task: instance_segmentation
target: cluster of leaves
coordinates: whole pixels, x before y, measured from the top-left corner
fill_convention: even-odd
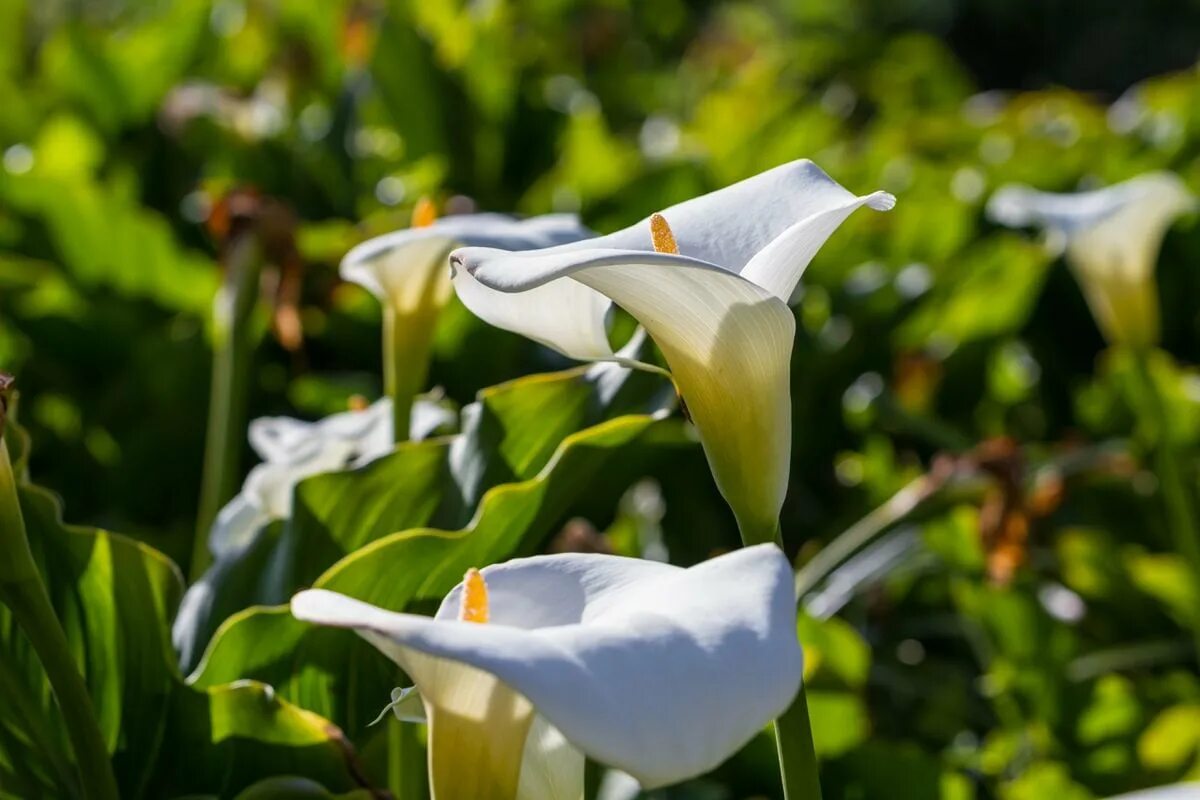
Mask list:
[[[8,437],[20,470],[65,496],[70,516],[129,534],[62,525],[57,500],[27,481],[20,498],[35,551],[88,682],[126,795],[323,796],[387,786],[387,727],[368,728],[397,678],[383,660],[348,636],[301,627],[276,606],[302,585],[330,586],[391,608],[426,608],[470,566],[540,549],[575,516],[604,531],[604,546],[637,555],[656,542],[685,564],[736,543],[736,529],[682,423],[661,418],[670,389],[641,375],[613,390],[585,369],[519,379],[567,366],[543,349],[488,327],[454,304],[440,319],[430,380],[465,409],[460,434],[407,446],[356,471],[313,477],[296,486],[293,517],[270,524],[216,588],[220,599],[194,635],[210,649],[185,679],[169,642],[192,536],[207,403],[211,309],[229,236],[228,196],[239,188],[272,205],[298,257],[265,272],[250,413],[329,414],[354,394],[379,395],[379,317],[374,299],[336,279],[336,260],[361,238],[404,225],[422,194],[449,208],[580,212],[596,230],[610,230],[677,201],[798,157],[811,157],[852,190],[889,189],[901,199],[893,213],[852,217],[806,274],[793,369],[796,442],[783,533],[802,563],[899,490],[938,483],[906,522],[823,572],[810,588],[802,623],[813,717],[829,797],[1089,797],[1200,771],[1200,686],[1185,631],[1197,628],[1200,591],[1170,544],[1158,494],[1136,443],[1154,442],[1128,356],[1105,349],[1074,282],[1036,241],[988,225],[981,211],[992,189],[1013,180],[1062,191],[1169,167],[1200,189],[1200,75],[1191,70],[1147,80],[1115,99],[1064,91],[982,92],[943,41],[889,16],[878,28],[876,3],[329,1],[186,0],[65,6],[10,0],[0,14],[0,367],[19,376],[25,437]],[[2,615],[0,622],[0,794],[67,795],[73,787],[62,725],[29,647]],[[1200,362],[1199,234],[1187,220],[1169,235],[1159,263],[1165,346],[1154,366],[1194,486],[1200,431],[1194,364]],[[775,792],[770,748],[764,740],[686,791],[703,798]],[[1027,530],[1015,540],[991,521],[997,514]],[[952,454],[952,479],[934,469],[937,453]],[[254,784],[284,774],[302,782]]]

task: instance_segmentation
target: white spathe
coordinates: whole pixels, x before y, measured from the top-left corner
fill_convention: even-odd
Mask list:
[[[274,520],[291,517],[294,488],[301,480],[318,474],[360,466],[393,451],[393,408],[389,398],[380,399],[365,409],[336,413],[314,423],[286,417],[258,418],[249,424],[249,439],[253,449],[264,460],[249,472],[240,492],[220,510],[209,533],[208,546],[215,559],[212,566],[184,593],[172,629],[172,638],[185,670],[197,662],[204,640],[199,633],[211,614],[222,572],[237,564],[247,550],[253,547],[261,530]],[[409,438],[416,441],[457,423],[456,412],[432,400],[418,398],[413,407]]]
[[[534,294],[555,287],[585,287],[621,305],[644,326],[662,350],[700,436],[719,488],[735,512],[744,536],[753,541],[771,540],[788,482],[791,442],[790,362],[795,322],[788,305],[796,296],[801,275],[823,243],[854,210],[865,205],[880,211],[892,208],[896,199],[883,191],[856,197],[808,160],[789,163],[725,188],[663,210],[680,253],[655,253],[649,220],[606,236],[552,248],[516,253],[478,247],[463,248],[451,254],[455,285],[481,285],[498,291],[476,297],[459,293],[466,305],[481,317],[555,347],[568,356],[584,359],[613,358],[602,319],[560,304],[553,314],[571,322],[554,328],[548,318],[514,314],[515,306]]]
[[[220,511],[210,534],[210,548],[216,556],[241,542],[271,520],[288,518],[291,514],[292,496],[296,484],[310,476],[359,466],[390,452],[394,447],[391,399],[384,397],[364,409],[339,412],[314,422],[285,417],[266,417],[253,420],[249,426],[248,436],[251,446],[263,462],[251,469],[239,494]],[[418,398],[414,404],[409,433],[410,440],[419,441],[444,427],[454,425],[458,419],[452,410],[432,400]]]
[[[582,225],[575,214],[552,214],[523,219],[492,213],[482,213],[441,217],[429,225],[399,230],[364,242],[351,250],[341,262],[341,277],[364,286],[389,306],[408,313],[429,304],[440,307],[448,295],[450,276],[445,257],[457,246],[472,245],[511,251],[545,248],[592,237],[594,233]],[[463,275],[454,280],[456,293],[468,307],[493,308],[493,315],[480,314],[482,319],[507,330],[524,318],[534,340],[542,329],[578,331],[576,336],[566,333],[572,348],[581,352],[600,353],[607,347],[607,339],[593,340],[596,329],[603,330],[610,304],[606,298],[581,286],[564,285],[540,291],[514,306],[500,306],[487,297],[495,292]]]
[[[1019,184],[1000,187],[988,204],[988,215],[998,223],[1012,227],[1039,226],[1047,230],[1054,245],[1064,249],[1068,261],[1079,282],[1099,327],[1109,341],[1140,345],[1157,342],[1159,326],[1158,304],[1154,268],[1164,235],[1178,216],[1195,209],[1196,200],[1179,177],[1169,172],[1153,172],[1098,190],[1070,194],[1046,193]]]
[[[790,564],[777,547],[764,545],[743,549],[687,569],[659,563],[595,554],[567,554],[520,559],[482,569],[490,600],[490,622],[483,624],[457,621],[462,586],[450,591],[434,618],[389,612],[326,590],[303,591],[292,600],[292,613],[301,620],[354,629],[402,667],[417,685],[430,723],[430,766],[435,798],[467,796],[527,800],[581,796],[583,755],[633,775],[648,789],[678,782],[715,768],[788,707],[799,689],[803,662],[795,630],[795,611]]]

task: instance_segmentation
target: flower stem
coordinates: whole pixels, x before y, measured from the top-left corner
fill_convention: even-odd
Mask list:
[[[15,479],[3,435],[3,410],[0,406],[0,600],[6,605],[32,645],[44,670],[64,719],[79,771],[83,796],[95,800],[117,800],[119,794],[107,748],[96,719],[90,695],[71,652],[69,643],[56,615],[33,558],[20,508]]]
[[[423,306],[409,313],[400,312],[390,305],[385,303],[383,322],[384,383],[386,392],[393,404],[394,442],[408,441],[414,397],[423,389],[427,375],[434,326],[439,309]]]
[[[790,708],[776,720],[775,727],[778,757],[780,765],[785,800],[821,800],[818,765],[816,757],[806,696],[806,689],[802,686]]]
[[[1200,534],[1195,507],[1195,498],[1183,476],[1184,471],[1175,445],[1170,416],[1151,371],[1150,360],[1153,351],[1147,348],[1137,348],[1133,354],[1137,376],[1143,386],[1149,406],[1154,439],[1152,443],[1155,472],[1158,478],[1168,519],[1168,525],[1178,551],[1191,568],[1196,585],[1200,587]],[[1200,659],[1200,625],[1192,630],[1197,658]]]
[[[395,800],[422,800],[428,796],[426,754],[425,748],[420,740],[418,726],[393,718],[388,720],[388,787]]]
[[[803,685],[792,704],[775,722],[776,743],[785,800],[821,800],[818,766],[814,747],[805,689]],[[770,529],[763,527],[756,529],[746,525],[740,528],[744,545],[749,546],[772,541],[782,548],[783,542],[781,525],[776,521]]]
[[[236,492],[241,450],[246,424],[246,404],[254,340],[252,326],[261,266],[258,244],[254,235],[246,234],[232,244],[226,265],[226,278],[214,301],[213,358],[209,408],[200,501],[190,571],[192,580],[199,578],[211,561],[208,540],[209,531],[220,509]]]

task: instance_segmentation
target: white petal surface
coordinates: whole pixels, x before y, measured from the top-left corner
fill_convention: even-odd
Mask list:
[[[743,277],[770,292],[783,301],[790,304],[796,301],[801,276],[820,248],[852,212],[865,205],[878,210],[889,210],[895,205],[895,198],[887,193],[877,192],[863,197],[850,197],[843,203],[815,213],[796,222],[752,257],[740,273]]]
[[[695,259],[655,252],[587,250],[516,254],[479,248],[457,250],[451,258],[457,270],[473,273],[480,282],[509,292],[520,289],[526,281],[552,286],[568,277],[597,290],[621,305],[643,325],[662,350],[702,440],[716,482],[738,518],[743,534],[753,541],[770,540],[787,490],[791,441],[790,362],[795,323],[789,308],[776,296],[739,276]]]
[[[480,283],[466,270],[453,269],[452,282],[456,293],[465,306],[476,315],[493,326],[522,335],[572,358],[587,360],[609,358],[613,354],[607,338],[607,320],[611,305],[609,299],[582,284],[571,281],[559,281],[544,285],[519,294],[510,294],[498,291]]]
[[[563,734],[551,725],[539,714],[535,714],[529,728],[522,757],[522,764],[517,794],[517,800],[583,800],[585,760],[583,753],[573,747]]]
[[[795,284],[811,257],[847,215],[863,204],[879,210],[889,210],[895,203],[895,198],[883,191],[859,198],[844,188],[810,160],[802,159],[781,165],[729,186],[672,206],[661,212],[669,224],[682,255],[713,263],[727,270],[742,273],[761,250],[794,226],[808,224],[811,251],[804,260],[785,265],[792,273],[776,282]],[[647,218],[623,230],[562,249],[590,248],[653,251],[649,222]]]
[[[249,423],[248,438],[253,449],[266,462],[284,464],[298,463],[310,458],[333,441],[357,443],[366,451],[373,452],[390,449],[392,438],[391,400],[383,397],[364,409],[339,412],[314,422],[279,416],[258,418]]]
[[[1157,339],[1158,306],[1154,267],[1164,234],[1178,216],[1195,208],[1197,202],[1177,175],[1157,171],[1100,190],[1070,194],[1044,193],[1019,184],[1000,188],[989,203],[988,214],[999,223],[1011,226],[1041,225],[1064,240],[1068,260],[1100,326],[1109,340],[1143,344]]]
[[[382,300],[405,290],[410,283],[425,281],[417,272],[444,269],[444,256],[457,245],[477,245],[512,250],[544,248],[589,237],[593,234],[574,215],[556,214],[521,220],[503,215],[486,213],[443,217],[427,226],[399,230],[367,241],[353,248],[344,258],[341,265],[341,277],[365,287]]]
[[[426,658],[455,662],[486,672],[523,697],[577,748],[599,761],[629,772],[648,788],[677,782],[712,769],[731,755],[788,706],[799,688],[802,660],[795,632],[795,611],[790,564],[777,548],[767,545],[740,550],[686,570],[609,556],[573,554],[526,559],[482,570],[491,587],[529,583],[548,604],[560,596],[564,606],[580,613],[579,622],[530,629],[501,624],[477,625],[389,612],[321,589],[299,593],[292,601],[293,614],[302,620],[356,629],[414,676],[424,697],[427,691],[411,662]],[[508,591],[493,593],[492,619],[524,619],[528,601],[513,609]],[[635,570],[636,578],[616,578],[623,569]]]

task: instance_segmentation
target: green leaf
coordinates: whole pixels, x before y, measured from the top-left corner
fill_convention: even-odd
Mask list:
[[[179,682],[173,671],[169,640],[164,623],[180,594],[180,580],[173,564],[156,552],[133,541],[103,531],[64,526],[52,495],[29,485],[20,487],[21,506],[34,556],[42,569],[56,612],[81,665],[103,735],[113,756],[124,792],[134,796],[146,782],[161,743],[169,698]],[[0,610],[0,645],[7,668],[4,693],[26,719],[15,722],[0,749],[6,753],[19,752],[21,727],[36,724],[40,741],[55,745],[50,753],[35,745],[23,757],[11,759],[10,769],[48,776],[55,774],[44,761],[53,753],[69,753],[62,722],[35,654],[13,623],[7,609]],[[54,779],[57,786],[64,776],[60,772]]]
[[[314,476],[299,482],[294,491],[292,517],[263,527],[242,551],[221,559],[204,578],[205,603],[187,606],[176,626],[176,637],[188,668],[219,624],[229,616],[251,606],[283,603],[302,586],[309,585],[334,563],[365,546],[397,532],[421,528],[460,529],[469,524],[484,492],[497,485],[531,479],[544,470],[569,435],[628,410],[658,410],[674,399],[668,384],[661,379],[608,364],[522,378],[481,391],[477,402],[463,410],[463,432],[456,436],[399,445],[394,452],[360,468]],[[554,519],[548,515],[537,534],[531,530],[523,540],[532,545]],[[495,550],[499,559],[511,551]],[[568,502],[572,494],[554,498]],[[560,514],[565,505],[553,506]]]
[[[957,257],[946,273],[954,281],[941,284],[899,330],[899,341],[916,347],[938,339],[958,344],[1015,332],[1022,327],[1032,311],[1051,262],[1041,247],[1010,234],[1003,234],[974,244]]]
[[[25,215],[39,219],[46,228],[59,262],[77,283],[90,289],[110,288],[130,298],[150,299],[167,309],[189,311],[197,315],[207,314],[220,277],[213,263],[200,253],[184,248],[177,242],[166,219],[106,186],[86,180],[68,180],[31,174],[16,176],[0,174],[0,200]]]
[[[63,523],[58,502],[50,493],[26,482],[19,486],[21,509],[33,553],[92,698],[99,725],[110,751],[123,798],[156,797],[212,791],[228,797],[261,778],[282,774],[312,778],[339,792],[361,786],[348,746],[340,732],[326,720],[276,698],[270,687],[250,681],[201,689],[187,686],[178,672],[170,642],[168,622],[183,588],[177,568],[159,552],[118,534]],[[0,755],[0,788],[19,797],[72,797],[79,793],[64,725],[39,662],[6,608],[0,606]],[[22,480],[28,447],[23,434],[10,425],[17,462],[18,480]]]
[[[1003,786],[1000,796],[1003,800],[1041,800],[1052,797],[1061,800],[1091,800],[1093,796],[1086,788],[1072,780],[1070,772],[1065,765],[1057,762],[1046,761],[1036,763],[1027,768],[1019,777]]]
[[[339,730],[322,717],[281,700],[272,688],[249,680],[201,691],[185,688],[175,693],[164,738],[167,743],[156,760],[154,780],[144,796],[148,798],[197,793],[213,793],[225,798],[264,778],[283,774],[303,777],[339,791],[355,790],[360,784],[354,752]]]
[[[809,690],[808,699],[816,752],[822,758],[832,758],[845,754],[866,741],[870,734],[870,723],[866,704],[863,699],[849,692]]]
[[[286,777],[278,777],[259,782],[238,794],[235,800],[372,800],[375,796],[366,790],[360,790],[342,794],[332,793],[318,783],[304,778]]]
[[[460,580],[467,567],[492,563],[533,549],[574,498],[601,490],[605,468],[622,463],[636,464],[639,459],[629,457],[631,447],[640,443],[649,446],[681,441],[678,426],[645,414],[617,418],[567,436],[543,468],[527,480],[495,486],[485,493],[472,520],[458,530],[451,531],[422,527],[396,532],[379,539],[337,562],[314,582],[313,586],[341,592],[389,609],[401,610],[418,601],[437,601]],[[399,679],[393,666],[350,632],[308,626],[293,619],[286,607],[252,609],[231,618],[221,627],[193,678],[200,688],[248,676],[275,685],[284,697],[333,719],[355,738],[377,714]],[[621,480],[613,493],[617,496],[628,480]]]
[[[127,19],[103,32],[75,23],[61,25],[40,50],[40,67],[52,93],[74,101],[108,131],[114,132],[128,123],[142,123],[152,116],[166,92],[177,83],[189,64],[207,26],[209,7],[203,0],[184,0],[162,6],[158,13]]]
[[[1095,684],[1092,703],[1080,714],[1077,724],[1077,735],[1080,743],[1092,745],[1135,732],[1143,722],[1143,713],[1133,682],[1119,675],[1107,675],[1100,678]]]
[[[1154,770],[1179,770],[1194,760],[1200,759],[1200,703],[1174,705],[1159,713],[1142,734],[1138,742],[1138,755],[1143,765]]]
[[[859,689],[864,686],[870,669],[871,657],[870,647],[862,637],[851,625],[835,617],[824,620],[818,620],[801,611],[798,620],[798,635],[804,650],[806,682],[815,677],[819,680],[828,675],[850,688]]]
[[[1200,623],[1200,590],[1187,563],[1181,556],[1170,554],[1131,553],[1125,560],[1132,580],[1136,586],[1159,601],[1185,626],[1194,626]]]

